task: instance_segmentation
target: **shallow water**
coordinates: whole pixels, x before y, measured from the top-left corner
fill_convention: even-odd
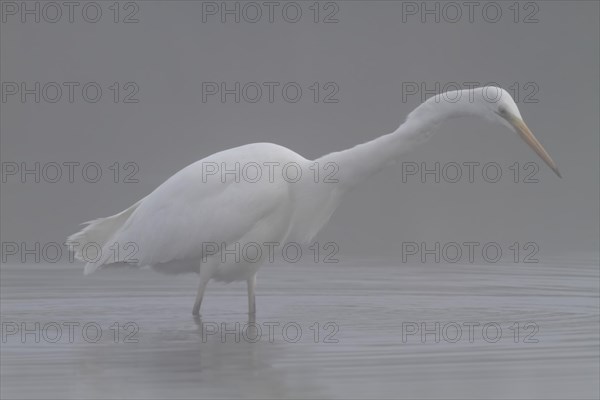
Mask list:
[[[256,321],[248,321],[245,284],[210,284],[204,303],[201,320],[192,317],[191,310],[196,284],[195,276],[166,277],[149,271],[105,271],[83,278],[80,267],[69,265],[1,266],[1,311],[3,332],[1,354],[2,398],[372,398],[599,398],[599,274],[598,259],[543,264],[493,265],[417,265],[374,263],[263,266],[258,277]],[[23,328],[33,331],[23,336]]]

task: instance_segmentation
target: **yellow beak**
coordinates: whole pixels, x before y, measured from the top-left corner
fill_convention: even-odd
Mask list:
[[[507,118],[507,119],[516,130],[521,137],[537,154],[555,173],[559,178],[561,175],[555,163],[552,159],[548,153],[541,144],[536,138],[522,119],[517,117]]]

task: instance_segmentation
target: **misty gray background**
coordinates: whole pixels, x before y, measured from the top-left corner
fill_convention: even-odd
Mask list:
[[[339,1],[338,24],[314,23],[306,2],[299,2],[306,13],[298,24],[287,23],[277,14],[275,23],[267,23],[265,15],[259,23],[221,23],[216,16],[202,24],[201,4],[188,1],[139,1],[138,24],[113,23],[107,8],[113,2],[101,2],[105,15],[96,25],[83,21],[78,13],[72,25],[64,18],[58,23],[21,23],[16,16],[1,24],[1,80],[19,82],[98,82],[105,89],[100,103],[88,104],[77,94],[75,103],[22,103],[13,97],[1,105],[1,158],[3,162],[99,162],[104,168],[101,183],[86,183],[78,176],[75,183],[20,183],[13,177],[1,185],[1,241],[58,242],[79,229],[80,222],[115,214],[140,199],[181,168],[214,152],[248,143],[265,141],[281,144],[309,158],[346,148],[392,131],[420,101],[419,95],[402,102],[402,82],[441,82],[496,82],[507,88],[516,82],[522,87],[529,81],[539,86],[538,103],[517,102],[526,122],[556,161],[565,178],[559,180],[515,134],[481,120],[463,119],[445,123],[431,141],[405,156],[404,162],[498,162],[506,175],[511,164],[535,161],[540,167],[535,184],[512,183],[509,177],[491,185],[477,176],[475,183],[421,183],[414,177],[402,184],[400,166],[388,168],[349,195],[316,240],[338,242],[340,261],[352,258],[399,257],[401,241],[496,241],[502,244],[533,241],[539,244],[539,260],[585,252],[597,255],[599,236],[599,45],[598,3],[594,1],[563,1],[539,2],[538,23],[514,23],[508,13],[496,24],[485,22],[479,12],[471,24],[464,15],[458,23],[422,23],[414,15],[403,24],[401,2]],[[202,82],[298,82],[305,91],[298,104],[285,103],[278,94],[275,103],[220,102],[214,98],[202,103]],[[113,103],[107,87],[114,82],[136,82],[140,89],[137,104]],[[313,103],[308,87],[314,82],[336,82],[340,89],[337,104]],[[134,162],[139,166],[138,183],[111,183],[109,164]]]
[[[337,24],[313,23],[311,1],[300,2],[304,15],[296,25],[283,21],[279,12],[274,23],[221,23],[216,16],[203,23],[201,1],[139,1],[138,24],[113,23],[109,0],[100,2],[104,15],[96,25],[83,21],[79,10],[74,23],[22,23],[13,15],[0,24],[1,82],[98,82],[104,93],[98,104],[85,103],[78,93],[74,103],[21,103],[16,95],[0,105],[1,162],[34,163],[96,162],[103,167],[100,183],[85,183],[78,168],[74,183],[21,182],[14,175],[1,185],[1,242],[61,243],[85,221],[115,214],[140,199],[186,165],[221,150],[253,142],[276,142],[312,159],[390,133],[421,100],[420,94],[402,101],[402,83],[496,82],[508,89],[516,83],[521,90],[517,102],[524,119],[558,164],[564,179],[557,178],[515,134],[482,120],[464,119],[446,122],[429,142],[404,157],[403,161],[434,163],[496,162],[502,166],[503,178],[499,183],[485,183],[478,168],[474,183],[422,183],[414,176],[403,184],[401,164],[387,169],[350,193],[316,241],[339,243],[338,263],[310,264],[310,255],[299,265],[277,262],[263,266],[257,281],[257,322],[299,323],[304,331],[303,341],[290,344],[278,336],[272,344],[263,337],[259,343],[202,341],[203,322],[234,324],[247,321],[246,284],[209,285],[200,321],[189,314],[198,281],[187,275],[169,278],[145,271],[122,270],[83,276],[82,265],[66,265],[66,257],[52,265],[22,265],[14,255],[1,267],[1,322],[96,322],[106,331],[100,344],[77,338],[74,343],[33,343],[13,335],[3,345],[0,369],[2,398],[123,398],[123,393],[139,398],[598,398],[599,167],[599,3],[595,1],[521,2],[521,21],[531,12],[526,3],[538,6],[537,23],[514,23],[510,2],[497,2],[505,15],[495,24],[483,20],[480,5],[471,24],[464,13],[459,22],[421,23],[417,15],[402,21],[402,1],[338,1]],[[416,256],[402,264],[401,242],[425,242],[498,242],[506,255],[496,266],[477,258],[474,265],[420,264]],[[275,103],[202,101],[202,82],[296,82],[305,90],[299,103],[286,103],[278,93]],[[461,342],[401,341],[402,323],[497,322],[505,329],[501,341],[492,344],[479,337],[471,344],[464,333]],[[133,320],[140,328],[138,344],[111,343],[109,326]],[[536,242],[538,264],[511,264],[510,244]],[[538,183],[513,183],[509,165],[534,161],[539,166]],[[139,104],[113,103],[108,85],[136,82]],[[309,326],[334,322],[339,328],[339,343],[313,343]],[[309,85],[336,82],[338,103],[313,103]],[[509,326],[533,321],[539,330],[537,343],[514,342]],[[114,183],[110,164],[138,164],[137,183]],[[538,86],[537,103],[523,103],[530,81]]]

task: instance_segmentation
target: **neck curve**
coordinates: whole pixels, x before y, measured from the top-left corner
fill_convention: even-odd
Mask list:
[[[388,165],[396,163],[401,155],[427,140],[438,124],[445,120],[470,114],[469,106],[457,103],[440,102],[431,98],[410,113],[405,122],[395,131],[349,149],[328,154],[315,160],[323,165],[327,163],[333,163],[338,167],[339,185],[342,189],[350,189],[362,182]]]

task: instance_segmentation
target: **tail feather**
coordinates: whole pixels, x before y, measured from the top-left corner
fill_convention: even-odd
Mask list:
[[[110,243],[111,238],[122,228],[131,215],[143,200],[140,200],[129,208],[115,215],[109,217],[92,220],[82,224],[87,226],[80,231],[68,237],[66,243],[74,253],[76,259],[82,261],[89,261],[90,257],[86,257],[83,253],[84,249],[90,246],[96,249],[102,249],[104,253],[110,253],[104,250],[105,245]],[[85,275],[91,274],[100,266],[106,263],[110,257],[110,254],[104,254],[94,262],[87,262],[84,271]]]

